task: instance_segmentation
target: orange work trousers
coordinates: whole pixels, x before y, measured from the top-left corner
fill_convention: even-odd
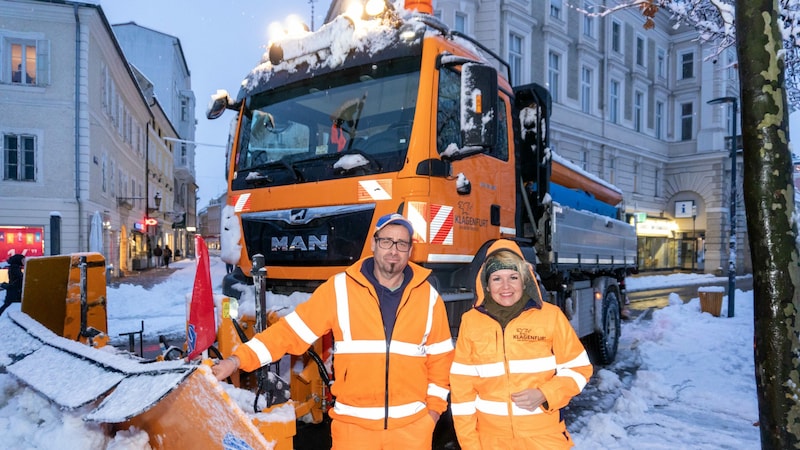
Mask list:
[[[567,430],[543,434],[538,434],[534,436],[522,437],[490,436],[480,435],[480,439],[481,449],[489,450],[491,449],[514,450],[567,450],[573,447],[574,444]]]
[[[331,423],[332,450],[430,450],[432,446],[432,439],[435,423],[432,417],[428,414],[424,414],[421,418],[401,428],[388,430],[373,430],[364,428],[358,425],[346,423],[334,419]]]

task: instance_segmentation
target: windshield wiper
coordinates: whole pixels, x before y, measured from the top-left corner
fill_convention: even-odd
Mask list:
[[[261,170],[274,170],[280,168],[286,169],[292,177],[294,182],[301,182],[305,181],[304,177],[301,171],[297,169],[294,165],[287,162],[281,159],[258,165],[249,169],[251,171],[244,180],[252,184],[256,184],[261,182],[272,183],[273,179],[268,175],[263,174]],[[254,173],[258,175],[253,176]]]

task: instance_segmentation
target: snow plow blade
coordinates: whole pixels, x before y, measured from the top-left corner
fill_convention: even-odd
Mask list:
[[[97,349],[59,336],[23,312],[9,312],[10,325],[0,328],[0,340],[6,344],[0,356],[0,364],[11,374],[55,403],[67,409],[86,407],[88,411],[83,420],[109,424],[112,431],[123,430],[135,426],[149,434],[151,448],[158,449],[191,448],[247,449],[273,448],[253,422],[230,397],[212,375],[209,367],[186,364],[181,361],[146,362],[108,351]]]

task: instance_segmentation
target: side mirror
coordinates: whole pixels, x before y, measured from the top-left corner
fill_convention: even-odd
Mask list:
[[[497,141],[498,116],[497,111],[498,95],[497,72],[495,68],[484,64],[474,63],[466,63],[462,65],[461,88],[461,106],[462,143],[465,148],[474,147],[480,147],[485,150],[494,147]]]
[[[236,105],[226,90],[219,90],[214,94],[212,95],[206,111],[206,117],[211,120],[215,119],[221,116],[226,109],[236,109]]]

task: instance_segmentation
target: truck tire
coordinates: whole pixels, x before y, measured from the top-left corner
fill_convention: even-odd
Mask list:
[[[596,363],[600,365],[606,365],[610,364],[614,361],[618,349],[621,327],[620,309],[617,291],[613,289],[608,289],[605,294],[602,305],[602,311],[600,329],[590,336],[591,349]]]

